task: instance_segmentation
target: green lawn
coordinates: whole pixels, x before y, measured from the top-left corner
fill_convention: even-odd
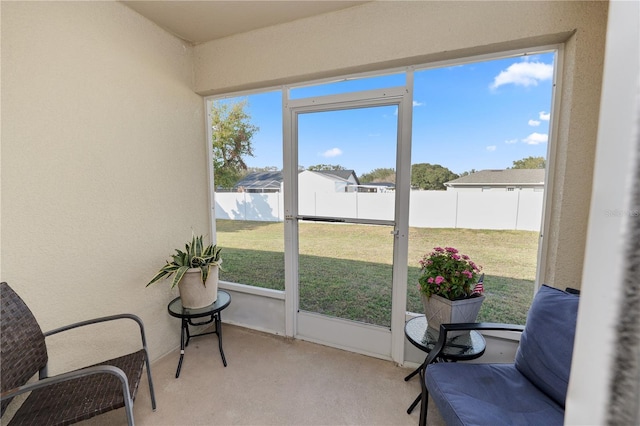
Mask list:
[[[300,223],[300,309],[386,326],[390,325],[393,238],[389,227],[345,224]],[[452,246],[467,254],[477,263],[483,266],[486,298],[479,316],[480,321],[524,323],[527,311],[532,299],[536,268],[538,232],[452,229],[410,228],[409,247],[407,309],[418,313],[423,311],[416,285],[419,274],[418,260],[422,254],[436,246]],[[282,222],[262,222],[217,220],[217,241],[222,250],[224,270],[219,274],[222,280],[284,290],[284,242]]]

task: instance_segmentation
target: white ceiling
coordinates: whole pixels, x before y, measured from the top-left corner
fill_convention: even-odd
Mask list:
[[[264,0],[260,1],[246,0],[226,1],[211,0],[207,1],[121,1],[127,6],[171,33],[193,44],[197,44],[232,35],[334,11],[362,4],[367,1],[335,1],[331,0],[311,1],[278,1]]]

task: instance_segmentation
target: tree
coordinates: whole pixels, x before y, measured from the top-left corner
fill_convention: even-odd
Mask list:
[[[360,183],[388,182],[395,183],[395,170],[392,168],[376,168],[370,172],[362,174],[359,178]]]
[[[338,165],[317,164],[319,165],[313,165],[308,167],[307,170],[315,171],[319,171],[340,170],[346,170],[344,166]]]
[[[232,188],[242,176],[247,167],[243,157],[248,156],[253,156],[252,137],[260,129],[250,122],[251,116],[244,110],[247,104],[246,100],[234,103],[215,102],[212,107],[211,114],[214,179],[216,187]]]
[[[536,157],[530,156],[519,160],[513,161],[513,169],[544,169],[546,166],[546,161],[544,157]]]
[[[412,164],[411,183],[412,187],[428,190],[446,190],[444,183],[445,182],[458,178],[459,176],[451,171],[447,168],[437,164],[434,165],[427,163]]]
[[[460,177],[468,176],[469,175],[477,172],[477,170],[475,169],[471,169],[470,171],[466,171],[462,172],[459,176]]]

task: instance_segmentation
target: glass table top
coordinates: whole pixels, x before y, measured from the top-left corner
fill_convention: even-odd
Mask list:
[[[483,354],[486,347],[486,343],[482,335],[476,331],[466,331],[448,338],[442,354],[444,358],[455,360],[465,360],[477,358]],[[425,315],[411,319],[405,324],[405,334],[410,342],[415,346],[424,351],[429,352],[433,349],[437,342],[439,337],[439,331],[427,326]]]
[[[179,297],[171,301],[168,306],[168,310],[171,316],[182,318],[195,318],[210,315],[225,308],[230,304],[231,298],[228,292],[222,290],[218,290],[216,302],[208,306],[200,308],[184,308]]]

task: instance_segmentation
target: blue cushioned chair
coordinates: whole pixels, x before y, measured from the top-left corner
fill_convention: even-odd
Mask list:
[[[426,425],[428,397],[431,396],[447,425],[562,425],[564,420],[564,409],[571,364],[579,297],[552,287],[542,286],[536,295],[529,311],[525,326],[489,323],[449,324],[441,325],[438,343],[430,353],[425,363],[427,367],[421,372],[422,394],[420,426]],[[505,330],[522,332],[514,364],[431,363],[436,360],[445,343],[447,332],[461,330]]]

